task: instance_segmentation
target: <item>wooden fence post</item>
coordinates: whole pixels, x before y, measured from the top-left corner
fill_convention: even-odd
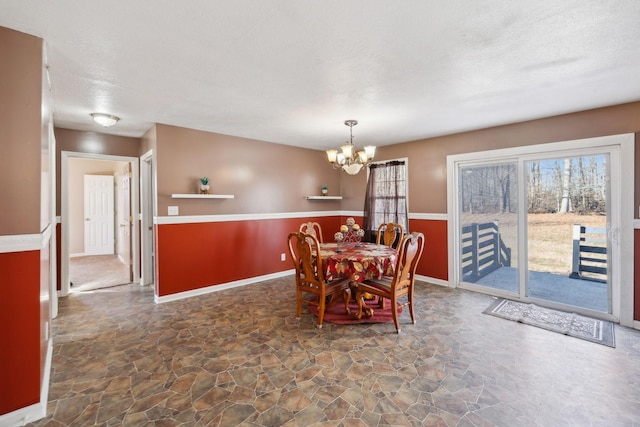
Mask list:
[[[493,244],[494,248],[493,257],[493,262],[495,266],[500,266],[500,241],[499,222],[496,220],[492,221],[494,230],[493,235]]]
[[[479,251],[478,243],[478,231],[479,227],[478,223],[472,223],[471,226],[471,238],[472,242],[471,244],[473,249],[472,264],[471,271],[473,276],[476,280],[479,276],[479,261],[477,255]]]
[[[573,224],[573,241],[572,264],[572,271],[569,277],[576,279],[581,279],[580,274],[580,236],[582,227],[578,224]]]

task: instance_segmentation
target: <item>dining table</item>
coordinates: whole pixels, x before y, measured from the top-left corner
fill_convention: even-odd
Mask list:
[[[324,266],[326,280],[330,281],[342,278],[348,278],[352,282],[361,282],[365,280],[375,279],[379,279],[383,276],[393,276],[395,268],[397,255],[397,251],[390,247],[373,243],[355,242],[336,242],[332,243],[320,243],[320,251]]]

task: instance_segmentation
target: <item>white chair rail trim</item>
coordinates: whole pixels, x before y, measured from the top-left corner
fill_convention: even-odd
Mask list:
[[[267,213],[251,214],[206,215],[182,216],[159,216],[154,218],[154,223],[159,225],[166,224],[205,223],[214,222],[249,221],[279,219],[316,217],[341,216],[362,216],[364,212],[352,211],[310,211],[308,212]]]
[[[44,231],[38,234],[30,234],[8,235],[0,236],[0,253],[19,252],[37,250],[41,250],[47,245],[51,238],[52,232],[51,223]]]
[[[263,220],[298,218],[318,217],[341,216],[353,216],[362,217],[365,213],[361,211],[310,211],[308,212],[265,213],[246,214],[208,215],[176,216],[160,216],[154,217],[154,224],[162,225],[167,224],[205,223],[212,222],[248,221]],[[435,220],[448,221],[448,214],[422,213],[409,213],[409,219],[424,220]]]

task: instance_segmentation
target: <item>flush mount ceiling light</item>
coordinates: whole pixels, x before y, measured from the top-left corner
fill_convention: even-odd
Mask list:
[[[113,115],[102,113],[92,113],[91,116],[95,122],[99,124],[104,127],[110,127],[115,125],[120,119],[119,117]]]
[[[364,166],[368,165],[374,156],[376,147],[374,146],[365,146],[363,150],[356,152],[353,142],[353,137],[352,128],[359,123],[355,120],[347,120],[343,123],[350,127],[350,141],[347,141],[346,144],[341,147],[341,151],[335,150],[327,150],[326,152],[328,160],[333,166],[334,170],[340,168],[350,175],[356,175],[362,168]]]

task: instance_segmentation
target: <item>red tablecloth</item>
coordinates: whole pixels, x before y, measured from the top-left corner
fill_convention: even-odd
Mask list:
[[[396,250],[386,246],[369,243],[326,243],[319,246],[325,269],[325,277],[328,282],[339,278],[348,277],[351,281],[361,282],[368,279],[379,279],[384,275],[389,276],[393,275],[396,262],[397,254]]]

